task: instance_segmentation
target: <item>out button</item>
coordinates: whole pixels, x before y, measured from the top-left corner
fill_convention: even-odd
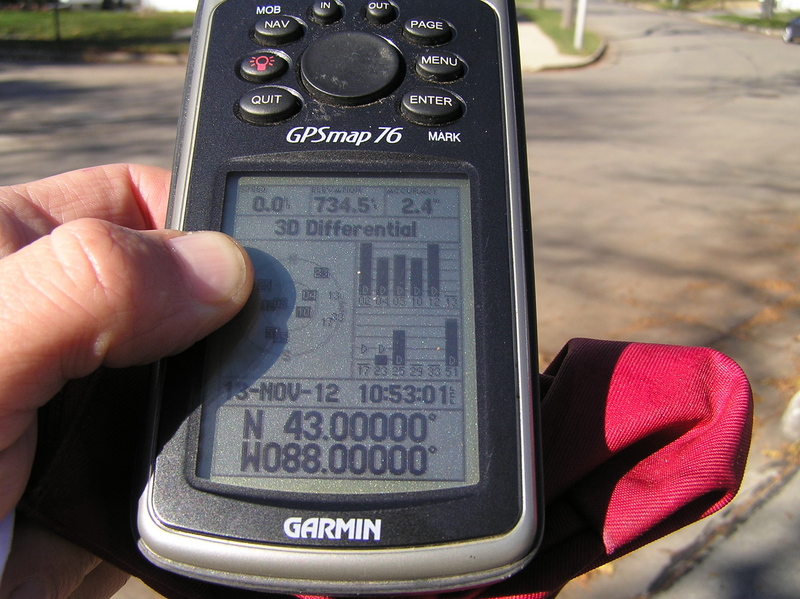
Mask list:
[[[462,116],[465,108],[461,99],[450,91],[434,88],[421,88],[408,92],[403,96],[400,107],[402,115],[413,123],[424,125],[439,125],[453,122]]]
[[[383,25],[392,22],[397,16],[397,9],[391,2],[385,1],[370,1],[365,8],[365,15],[368,21],[376,25]]]

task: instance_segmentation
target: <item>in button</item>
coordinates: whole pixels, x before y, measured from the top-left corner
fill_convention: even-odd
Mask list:
[[[325,25],[332,24],[342,18],[343,14],[342,6],[334,0],[316,0],[309,10],[310,17],[318,23]]]

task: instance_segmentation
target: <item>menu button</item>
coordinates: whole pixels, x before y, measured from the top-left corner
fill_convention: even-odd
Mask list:
[[[449,82],[454,81],[464,76],[465,70],[465,64],[462,59],[453,53],[441,51],[433,51],[419,57],[416,62],[416,69],[417,75],[423,79],[436,82]]]

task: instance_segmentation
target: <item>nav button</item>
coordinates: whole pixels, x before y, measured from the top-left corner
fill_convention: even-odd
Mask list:
[[[260,125],[275,123],[286,120],[297,114],[303,106],[299,97],[289,89],[276,86],[266,86],[250,90],[241,97],[237,105],[237,113],[240,118],[248,123]]]
[[[272,16],[260,20],[254,25],[253,34],[254,40],[258,43],[266,46],[287,44],[300,38],[304,35],[305,31],[302,24],[297,18],[290,16]]]
[[[449,91],[433,88],[420,88],[406,93],[403,97],[401,103],[401,112],[405,118],[414,123],[422,125],[439,125],[453,122],[463,115],[465,108],[464,104],[460,98]]]

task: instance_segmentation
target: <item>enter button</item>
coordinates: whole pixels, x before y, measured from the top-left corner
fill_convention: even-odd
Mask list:
[[[424,125],[439,125],[453,122],[463,115],[465,107],[461,99],[451,92],[434,88],[422,88],[405,93],[401,102],[401,112],[405,118],[414,123]]]

